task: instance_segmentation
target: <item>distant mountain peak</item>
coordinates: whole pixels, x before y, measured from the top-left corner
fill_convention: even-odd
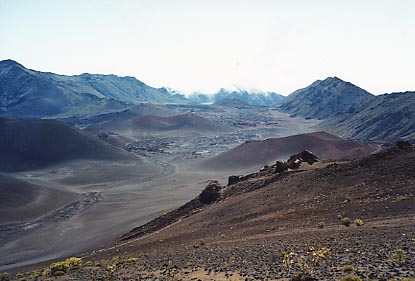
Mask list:
[[[322,80],[317,80],[310,85],[311,86],[334,86],[340,84],[349,84],[355,86],[349,82],[343,80],[335,76],[331,77],[328,77]]]
[[[11,59],[8,59],[0,61],[0,65],[17,65],[22,66],[22,65],[15,61]]]
[[[0,69],[3,70],[9,70],[14,67],[16,67],[24,69],[25,67],[17,62],[13,60],[9,59],[5,60],[0,61]]]
[[[349,82],[344,81],[335,76],[333,77],[328,77],[323,80],[317,80],[307,87],[297,90],[287,97],[280,105],[280,109],[289,113],[302,116],[309,118],[324,119],[346,113],[352,113],[357,111],[374,98],[372,94],[361,88]]]

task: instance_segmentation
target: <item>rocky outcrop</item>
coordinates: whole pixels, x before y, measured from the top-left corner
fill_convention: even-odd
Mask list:
[[[288,164],[285,162],[280,161],[276,161],[275,168],[274,168],[276,173],[281,173],[287,170],[288,170]]]
[[[307,163],[311,165],[314,163],[319,161],[319,158],[316,156],[311,152],[307,150],[305,150],[302,152],[291,156],[287,162],[289,163],[298,161]]]
[[[230,175],[228,179],[228,183],[227,185],[229,186],[239,182],[242,180],[241,177],[242,176],[233,175],[231,177]]]
[[[221,186],[218,181],[214,180],[215,181],[210,181],[210,182],[201,193],[198,198],[199,198],[199,201],[204,204],[210,204],[216,201],[220,198],[220,191],[222,187]]]

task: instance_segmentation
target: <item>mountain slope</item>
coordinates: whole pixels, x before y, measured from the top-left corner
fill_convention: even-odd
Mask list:
[[[330,77],[323,80],[318,80],[307,87],[296,91],[291,94],[279,104],[279,110],[308,118],[320,119],[324,119],[344,113],[353,113],[358,111],[362,108],[375,97],[366,91],[348,82],[346,82],[336,77]]]
[[[374,99],[361,110],[354,114],[348,114],[342,115],[325,120],[320,124],[320,128],[344,137],[365,140],[392,140],[400,138],[411,139],[415,139],[415,92],[405,92],[403,93],[395,93],[378,96]]]
[[[95,91],[87,93],[89,91],[82,87],[73,87],[69,90],[49,79],[47,74],[26,69],[22,65],[10,60],[0,61],[0,116],[15,116],[34,117],[49,116],[61,113],[83,104],[95,102],[104,97]]]
[[[75,111],[79,107],[83,107],[87,104],[93,105],[102,106],[101,100],[106,99],[108,103],[113,103],[116,109],[120,109],[119,102],[128,104],[140,102],[158,102],[162,103],[177,102],[186,102],[185,98],[178,95],[171,95],[165,88],[159,89],[153,88],[132,77],[120,77],[113,75],[83,74],[74,76],[68,76],[31,70],[12,60],[0,61],[0,116],[17,117],[37,117],[52,116],[70,111]]]
[[[70,160],[79,159],[89,159],[116,160],[137,159],[135,156],[87,135],[61,122],[53,120],[30,120],[8,119],[0,119],[0,171],[13,171],[34,169]]]
[[[73,200],[78,197],[75,193],[64,191],[60,191],[49,188],[43,186],[35,185],[0,172],[0,224],[21,221],[26,221],[37,217],[52,211]]]
[[[232,149],[204,161],[202,167],[213,170],[218,169],[233,170],[261,166],[277,160],[285,159],[290,155],[306,150],[310,151],[317,155],[322,159],[331,159],[354,158],[366,156],[373,152],[375,149],[369,146],[359,142],[342,139],[324,132],[303,134],[280,138],[273,138],[261,141],[255,141],[247,142]]]

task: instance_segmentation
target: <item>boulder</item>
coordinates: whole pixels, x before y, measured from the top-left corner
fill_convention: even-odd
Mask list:
[[[199,196],[199,201],[204,204],[210,204],[216,201],[220,198],[220,191],[222,187],[221,186],[218,181],[210,181],[209,183],[201,193]]]
[[[228,186],[232,185],[241,181],[241,176],[231,175],[233,176],[229,176],[228,181]]]
[[[281,173],[288,170],[288,164],[285,162],[280,161],[276,161],[275,166],[274,164],[275,170],[276,173]]]

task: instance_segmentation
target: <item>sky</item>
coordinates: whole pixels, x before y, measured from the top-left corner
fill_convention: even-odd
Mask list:
[[[85,73],[115,74],[122,76],[132,76],[154,87],[169,87],[186,94],[194,92],[213,93],[220,88],[271,91],[286,95],[319,79],[334,76],[353,83],[375,94],[415,90],[415,1],[411,0],[252,0],[112,0],[0,0],[0,60],[12,59],[32,69],[70,75]]]

